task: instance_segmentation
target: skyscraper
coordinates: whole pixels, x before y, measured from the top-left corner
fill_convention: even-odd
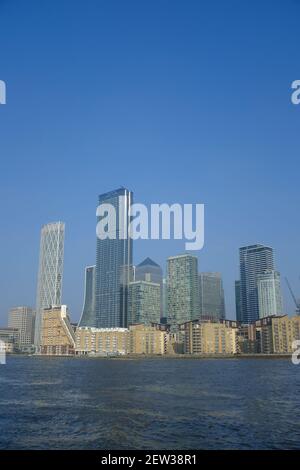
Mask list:
[[[175,330],[177,325],[197,318],[199,317],[199,293],[198,270],[198,261],[197,257],[190,254],[185,254],[176,256],[169,257],[167,261],[167,298],[168,322],[171,326]]]
[[[160,284],[160,312],[161,318],[163,315],[163,272],[161,267],[151,259],[148,257],[137,266],[136,265],[135,272],[135,281],[144,281],[156,283]]]
[[[96,266],[89,266],[85,268],[85,279],[84,298],[84,302],[82,314],[79,323],[79,327],[96,327],[97,322],[96,322],[95,299],[95,295],[96,275],[95,277],[96,270]]]
[[[211,319],[216,320],[225,319],[225,304],[223,284],[221,274],[216,272],[204,272],[199,274],[199,285],[200,307],[200,318],[207,319]]]
[[[159,283],[140,280],[142,281],[138,281],[130,282],[129,287],[129,312],[128,316],[130,324],[142,323],[148,325],[152,323],[160,323],[161,303],[161,287]]]
[[[39,349],[41,338],[41,326],[43,309],[61,305],[64,251],[64,243],[65,225],[61,221],[44,225],[41,231],[40,249],[38,279],[36,306],[35,337],[35,346]]]
[[[240,280],[236,280],[235,283],[235,298],[236,316],[236,320],[240,322],[242,321],[241,312],[241,285]]]
[[[98,328],[127,327],[128,321],[128,284],[131,279],[132,269],[132,240],[128,235],[128,229],[130,221],[130,211],[133,197],[133,193],[124,188],[119,189],[103,194],[99,196],[99,205],[108,204],[114,207],[116,216],[113,237],[109,238],[101,239],[97,236],[96,257],[96,291],[95,296],[96,318]],[[98,224],[101,219],[98,216]]]
[[[258,274],[257,279],[258,294],[259,308],[259,317],[262,318],[273,315],[283,315],[283,310],[281,290],[280,273],[276,271],[270,270],[265,272],[262,274]]]
[[[34,342],[35,313],[33,309],[29,307],[25,306],[13,307],[15,308],[10,309],[8,319],[8,327],[18,329],[19,331],[19,349],[23,352],[30,352],[33,346]]]
[[[240,257],[240,268],[241,316],[241,321],[244,323],[251,323],[259,319],[259,310],[257,286],[257,278],[259,274],[263,274],[267,270],[274,270],[273,252],[273,248],[259,244],[255,245],[241,247],[239,251]]]

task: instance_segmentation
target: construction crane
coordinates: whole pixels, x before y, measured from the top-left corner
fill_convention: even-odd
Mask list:
[[[294,293],[288,280],[286,276],[285,278],[286,282],[291,295],[296,306],[296,315],[300,315],[300,300],[297,300]]]

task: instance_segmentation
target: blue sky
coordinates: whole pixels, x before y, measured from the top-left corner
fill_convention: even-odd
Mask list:
[[[69,305],[73,319],[78,319],[82,308],[84,266],[95,262],[95,213],[98,194],[123,185],[134,191],[136,202],[204,203],[206,207],[205,248],[199,253],[199,270],[223,272],[227,312],[230,318],[234,317],[234,281],[238,276],[238,246],[259,242],[274,246],[277,267],[283,276],[287,276],[300,297],[299,235],[300,107],[291,104],[291,82],[300,78],[299,46],[300,40],[299,20],[300,2],[295,0],[225,0],[212,1],[188,0],[126,0],[70,0],[42,1],[0,0],[0,79],[7,83],[7,104],[0,107],[0,200],[1,216],[0,323],[5,324],[10,306],[35,303],[40,226],[54,220],[66,221],[64,290],[63,301]],[[134,256],[137,263],[148,255],[165,267],[166,257],[184,251],[184,241],[137,241]],[[294,309],[288,293],[283,285],[286,312],[292,313]]]

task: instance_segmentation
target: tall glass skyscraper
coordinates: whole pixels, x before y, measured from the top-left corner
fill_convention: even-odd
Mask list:
[[[241,310],[241,284],[240,280],[236,280],[235,283],[235,298],[236,316],[236,320],[240,322],[242,321]]]
[[[128,235],[128,229],[131,215],[130,214],[133,197],[133,193],[124,188],[122,188],[103,194],[99,196],[99,205],[104,204],[109,204],[114,207],[116,216],[115,223],[115,238],[108,238],[103,239],[97,238],[96,255],[96,284],[95,297],[96,319],[97,327],[102,328],[123,327],[127,327],[128,323],[128,287],[132,274],[132,240]],[[98,216],[98,222],[101,220]]]
[[[172,330],[175,330],[179,324],[199,318],[199,292],[198,269],[198,260],[196,256],[187,254],[169,257],[167,261],[167,298],[168,322],[171,326]]]
[[[251,323],[259,319],[259,308],[257,284],[259,274],[263,274],[267,270],[274,270],[273,249],[270,247],[259,244],[241,247],[239,251],[240,257],[240,284],[241,306],[241,321],[246,324]]]
[[[200,318],[205,319],[209,319],[216,320],[225,319],[225,305],[224,292],[222,278],[221,274],[217,272],[203,272],[199,274],[199,285],[200,307]]]
[[[89,266],[85,268],[85,281],[84,298],[84,302],[82,314],[79,323],[79,327],[96,327],[97,323],[96,321],[95,300],[96,273],[96,266]]]
[[[161,267],[151,259],[149,257],[136,266],[135,271],[135,281],[144,281],[148,282],[157,283],[160,285],[160,312],[161,318],[163,315],[163,272]]]
[[[41,338],[41,326],[43,309],[61,305],[64,252],[65,223],[60,222],[45,224],[41,231],[39,265],[37,291],[36,308],[35,333],[34,339],[36,348],[39,349]]]
[[[258,275],[257,286],[258,290],[259,312],[259,317],[262,318],[273,315],[283,315],[283,305],[282,300],[281,289],[280,272],[270,270]]]

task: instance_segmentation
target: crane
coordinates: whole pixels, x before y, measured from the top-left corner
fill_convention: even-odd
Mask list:
[[[296,314],[299,315],[300,315],[300,301],[296,299],[295,295],[287,278],[286,276],[285,278],[286,282],[291,295],[296,306]]]

